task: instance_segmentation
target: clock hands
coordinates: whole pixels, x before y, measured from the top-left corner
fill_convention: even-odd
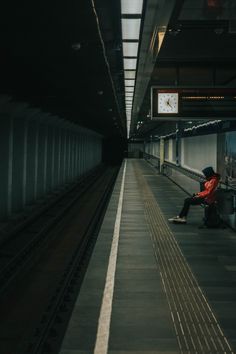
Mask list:
[[[169,106],[171,109],[172,107],[171,103],[170,105],[170,100],[169,98],[166,102],[167,106]]]

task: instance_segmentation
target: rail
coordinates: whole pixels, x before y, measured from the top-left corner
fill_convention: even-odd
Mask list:
[[[10,239],[29,226],[29,225],[34,223],[38,218],[49,210],[63,200],[64,197],[70,193],[74,194],[77,188],[78,190],[78,185],[82,189],[94,175],[101,172],[105,167],[101,164],[91,170],[80,177],[75,181],[64,185],[60,187],[41,200],[37,200],[35,204],[30,208],[24,210],[16,215],[15,218],[10,218],[6,222],[2,222],[3,226],[1,226],[0,231],[0,248]]]
[[[61,219],[64,215],[71,207],[90,187],[102,173],[102,170],[97,170],[88,176],[86,181],[82,180],[82,181],[65,192],[44,208],[40,209],[40,212],[35,214],[26,221],[17,225],[15,229],[7,235],[6,239],[2,242],[0,252],[1,267],[0,274],[0,296],[4,293],[12,281],[21,273],[23,269],[27,267],[37,251],[47,243],[48,233]]]
[[[115,172],[110,180],[95,212],[90,216],[90,220],[83,238],[81,242],[75,250],[70,262],[61,279],[60,287],[55,292],[52,297],[48,308],[46,312],[43,316],[40,325],[37,329],[31,343],[28,347],[27,353],[34,354],[42,354],[46,352],[51,352],[58,351],[63,337],[60,332],[61,321],[68,322],[70,312],[69,307],[72,309],[83,279],[86,268],[94,247],[100,227],[113,187],[118,172]]]
[[[96,173],[84,182],[83,186],[79,185],[67,194],[32,223],[2,245],[0,253],[1,269],[0,276],[1,316],[2,314],[1,329],[8,333],[14,332],[15,340],[9,339],[1,343],[1,352],[40,354],[53,351],[58,352],[72,309],[80,288],[93,247],[96,241],[97,236],[118,171],[118,167],[109,167]],[[22,313],[21,318],[17,317],[19,302]],[[40,292],[40,298],[31,295]],[[15,310],[3,312],[5,308]],[[30,322],[31,326],[26,325]]]

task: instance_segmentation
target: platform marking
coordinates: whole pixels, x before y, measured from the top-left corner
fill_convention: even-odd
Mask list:
[[[100,313],[98,324],[98,328],[96,337],[96,341],[94,350],[94,354],[107,354],[108,350],[108,346],[109,338],[111,317],[113,296],[114,290],[115,277],[117,257],[118,251],[118,246],[120,233],[120,229],[122,209],[124,192],[124,185],[126,170],[126,160],[124,166],[120,192],[118,205],[115,223],[114,228],[113,238],[111,247],[105,285]]]
[[[150,230],[154,251],[157,261],[163,285],[169,306],[178,344],[181,354],[203,354],[207,353],[212,354],[235,354],[223,332],[218,321],[213,312],[187,261],[172,232],[145,178],[143,177],[141,169],[136,162],[135,167],[136,175],[140,185],[140,190],[142,190],[146,216]]]

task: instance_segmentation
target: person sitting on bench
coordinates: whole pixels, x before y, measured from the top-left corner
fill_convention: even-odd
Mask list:
[[[214,172],[213,168],[210,166],[211,167],[207,167],[202,170],[203,173],[206,178],[206,182],[204,184],[204,190],[199,192],[195,194],[191,197],[189,197],[184,200],[184,204],[182,209],[178,216],[168,219],[171,222],[177,223],[186,224],[187,220],[186,220],[190,207],[190,205],[198,205],[203,204],[210,205],[215,202],[216,198],[215,195],[215,191],[219,183],[220,178],[219,174]]]

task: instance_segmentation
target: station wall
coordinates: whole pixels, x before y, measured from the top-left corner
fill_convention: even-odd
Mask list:
[[[192,171],[199,173],[201,173],[202,169],[207,166],[211,166],[217,171],[217,134],[210,134],[210,135],[187,137],[180,139],[178,146],[178,159],[179,165]],[[172,138],[170,139],[165,139],[164,146],[164,157],[166,162],[176,163],[177,157],[176,140]],[[151,142],[145,143],[145,152],[158,158],[160,157],[160,140],[155,142]]]
[[[81,128],[72,123],[44,113],[36,109],[30,109],[26,104],[20,103],[13,103],[8,100],[2,102],[2,104],[0,99],[0,152],[1,156],[0,161],[0,221],[8,218],[23,209],[28,205],[32,204],[43,198],[48,194],[64,185],[72,182],[102,162],[102,137],[99,135],[89,130]]]
[[[178,157],[177,155],[175,139],[165,139],[164,150],[165,161],[175,164],[178,160],[178,166],[183,167],[191,171],[196,172],[201,174],[202,169],[207,166],[212,166],[221,176],[221,182],[226,184],[221,184],[222,188],[236,188],[236,131],[229,131],[216,134],[201,135],[188,137],[183,137],[179,140],[178,149]],[[190,193],[199,189],[199,182],[181,173],[182,172],[175,169],[171,171],[171,179],[186,189]],[[160,148],[160,141],[154,142],[145,142],[145,152],[160,159],[160,154],[156,153]],[[234,229],[236,229],[236,214],[234,211],[230,214],[226,213],[221,215],[222,219]],[[228,203],[235,204],[231,198]]]
[[[217,171],[217,134],[212,134],[208,135],[200,136],[181,138],[181,154],[180,156],[181,166],[189,169],[196,172],[201,173],[202,169],[207,166],[212,166]]]

